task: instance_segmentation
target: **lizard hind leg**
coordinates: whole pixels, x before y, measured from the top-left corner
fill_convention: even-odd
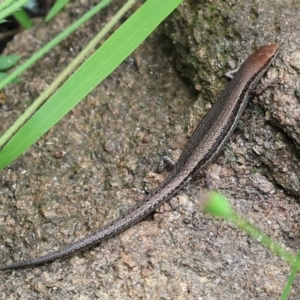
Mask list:
[[[160,161],[156,170],[157,173],[162,173],[165,169],[169,171],[172,171],[174,168],[176,163],[169,157],[165,155],[163,155]]]
[[[193,175],[192,180],[194,181],[202,179],[204,180],[204,187],[208,189],[209,190],[213,190],[214,188],[213,184],[210,177],[209,173],[205,171],[201,170],[199,170]]]

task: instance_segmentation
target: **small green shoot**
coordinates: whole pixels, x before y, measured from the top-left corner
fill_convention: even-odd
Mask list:
[[[283,248],[277,243],[270,238],[241,217],[235,213],[232,207],[225,197],[219,193],[215,192],[210,192],[205,196],[204,211],[216,217],[220,217],[224,219],[228,220],[235,224],[236,226],[244,231],[251,237],[256,240],[264,246],[269,250],[279,257],[285,259],[289,264],[293,266],[292,272],[286,286],[283,294],[281,300],[287,299],[288,294],[295,276],[300,267],[300,251],[298,254],[297,258],[293,255]]]
[[[219,217],[229,220],[233,223],[239,228],[246,232],[250,236],[256,240],[279,257],[284,259],[293,266],[297,258],[291,254],[270,238],[252,225],[247,221],[233,211],[232,207],[224,196],[220,194],[215,192],[210,192],[207,197],[208,201],[206,202],[204,207],[204,211],[213,215]]]
[[[220,217],[228,220],[229,219],[233,217],[235,213],[234,212],[229,202],[227,201],[226,200],[224,196],[219,193],[218,193],[213,192],[208,194],[207,199],[208,199],[205,204],[204,211],[211,214],[216,217]]]
[[[288,299],[288,296],[292,286],[292,284],[295,278],[297,271],[300,267],[300,250],[297,255],[297,259],[292,269],[291,273],[287,282],[285,288],[281,297],[280,300],[284,300]]]

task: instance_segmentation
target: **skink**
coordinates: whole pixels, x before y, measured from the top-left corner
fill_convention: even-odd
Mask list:
[[[249,95],[256,85],[275,59],[278,54],[280,48],[278,44],[273,44],[262,47],[249,56],[236,73],[233,79],[229,82],[208,113],[197,127],[184,148],[182,153],[173,170],[160,186],[155,189],[142,201],[132,208],[124,215],[116,219],[97,231],[89,235],[66,247],[46,255],[0,267],[0,271],[30,267],[35,267],[62,258],[66,257],[78,251],[82,251],[124,231],[144,218],[178,192],[184,185],[217,156],[235,128],[248,102]]]

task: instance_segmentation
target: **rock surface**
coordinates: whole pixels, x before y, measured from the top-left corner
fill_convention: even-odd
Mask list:
[[[295,29],[300,10],[298,1],[274,1],[270,9],[269,1],[202,1],[187,1],[106,80],[22,156],[0,173],[0,263],[6,263],[39,255],[64,246],[99,228],[141,199],[145,193],[158,185],[166,174],[158,175],[154,172],[161,154],[165,152],[177,159],[191,131],[203,116],[227,82],[221,75],[235,66],[239,58],[244,59],[259,46],[288,39],[278,59],[265,78],[265,82],[276,80],[274,86],[250,103],[237,129],[218,159],[205,170],[211,185],[226,195],[236,211],[294,254],[299,250],[299,157],[295,148],[299,145],[299,50],[299,33]],[[124,233],[94,248],[67,259],[34,269],[0,273],[0,294],[3,299],[231,299],[279,299],[290,272],[290,266],[228,222],[217,220],[197,210],[196,205],[204,192],[205,180],[201,178],[188,186],[158,211]],[[2,133],[50,83],[119,7],[120,2],[115,3],[58,46],[23,75],[23,81],[6,89],[7,105],[0,110]],[[41,21],[31,30],[19,34],[9,46],[6,53],[19,53],[24,60],[85,11],[94,2],[81,0],[70,4],[61,16],[48,25]],[[290,299],[299,299],[299,278],[296,279]],[[61,159],[56,159],[56,152],[67,152]]]

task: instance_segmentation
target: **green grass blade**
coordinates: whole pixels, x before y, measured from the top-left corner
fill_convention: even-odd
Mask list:
[[[0,12],[0,20],[5,19],[5,17],[6,17],[12,14],[24,5],[29,0],[15,0],[17,1],[12,1],[11,5],[9,6],[5,9],[1,11]]]
[[[0,81],[4,80],[7,76],[7,74],[3,72],[0,72]]]
[[[50,10],[45,19],[48,22],[50,20],[60,12],[70,1],[71,0],[57,0],[53,6]]]
[[[20,56],[12,55],[8,55],[10,56],[0,56],[0,70],[6,70],[12,67],[16,64],[17,64],[20,59]]]
[[[6,1],[2,1],[0,4],[0,12],[4,10],[6,8],[11,5],[16,1],[14,0],[4,0]]]
[[[13,14],[14,18],[18,21],[23,28],[28,29],[32,27],[33,25],[30,19],[24,9],[22,9],[15,11]]]
[[[102,1],[85,14],[79,19],[71,25],[37,52],[35,53],[26,61],[19,67],[6,77],[0,84],[0,91],[8,84],[14,80],[18,76],[27,69],[35,62],[45,54],[47,53],[61,41],[69,35],[85,22],[88,20],[102,9],[109,4],[113,0],[102,0]]]
[[[171,0],[162,2],[161,0],[148,0],[91,56],[86,61],[65,83],[21,128],[9,141],[0,152],[0,169],[5,167],[20,155],[42,136],[48,130],[56,123],[118,66],[121,62],[141,44],[145,39],[182,1],[180,0]],[[94,68],[95,65],[99,67]]]
[[[89,43],[71,63],[63,70],[59,76],[57,76],[47,89],[28,107],[25,111],[14,123],[0,138],[0,147],[4,145],[37,110],[47,99],[50,95],[54,93],[58,86],[60,86],[66,79],[84,60],[100,41],[117,23],[125,14],[131,6],[130,2],[137,1],[135,0],[131,0],[120,9],[116,14],[103,28]],[[110,0],[104,0],[91,10],[99,10],[107,5]],[[93,14],[95,12],[89,11],[87,15]],[[0,80],[0,87],[3,83]],[[30,59],[24,63],[25,65]],[[7,78],[2,81],[7,81]],[[83,17],[89,17],[84,15]],[[13,80],[15,81],[15,75]]]

